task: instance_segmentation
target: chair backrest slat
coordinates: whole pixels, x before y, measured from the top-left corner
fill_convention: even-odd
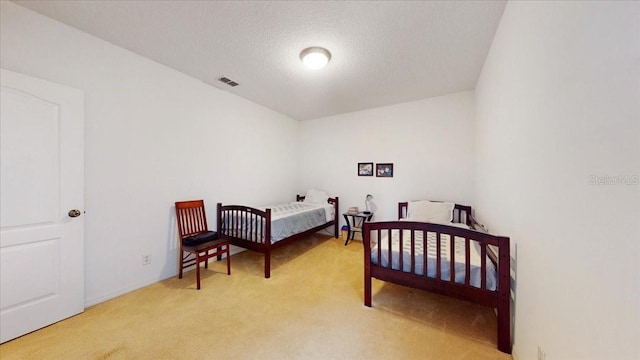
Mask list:
[[[175,205],[176,215],[180,239],[207,231],[208,227],[206,218],[206,214],[203,200],[192,200],[190,201],[186,201],[176,202]]]

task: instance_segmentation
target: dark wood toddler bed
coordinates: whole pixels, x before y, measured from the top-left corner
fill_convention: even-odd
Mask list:
[[[509,238],[487,234],[471,215],[471,207],[456,204],[453,211],[453,222],[465,224],[474,230],[436,223],[409,221],[412,219],[402,219],[407,210],[408,202],[399,203],[399,218],[404,221],[378,222],[367,223],[363,225],[365,305],[371,308],[371,278],[377,279],[462,299],[497,309],[497,330],[498,350],[511,354],[510,305],[510,261]],[[423,256],[423,248],[427,252],[428,256]]]
[[[327,203],[333,205],[333,216],[332,220],[304,230],[277,241],[272,241],[272,209],[268,208],[262,210],[248,206],[234,205],[227,205],[217,204],[217,231],[220,236],[229,240],[231,244],[237,246],[264,254],[264,268],[265,278],[270,278],[270,263],[272,251],[280,247],[285,246],[305,236],[331,226],[334,228],[334,237],[338,237],[338,226],[339,222],[337,218],[339,203],[338,197],[327,199]],[[296,195],[296,202],[304,202],[305,196]]]

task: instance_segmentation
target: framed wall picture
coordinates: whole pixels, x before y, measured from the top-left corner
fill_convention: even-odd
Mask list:
[[[369,163],[358,163],[358,176],[373,176],[373,163],[371,162]]]
[[[379,177],[393,177],[393,163],[377,163],[376,166],[376,176]]]

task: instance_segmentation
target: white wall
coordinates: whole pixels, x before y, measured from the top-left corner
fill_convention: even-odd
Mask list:
[[[471,205],[473,191],[474,135],[474,92],[466,92],[301,122],[300,130],[300,192],[310,188],[319,188],[339,197],[341,212],[352,206],[365,207],[364,200],[367,193],[374,196],[373,207],[376,221],[397,219],[397,202],[421,199],[447,200]],[[394,163],[394,178],[363,177],[357,175],[357,162]]]
[[[538,345],[546,352],[546,359],[640,359],[640,189],[638,183],[640,172],[640,8],[639,2],[509,2],[476,88],[477,128],[476,204],[478,213],[494,232],[511,236],[516,276],[515,289],[516,300],[514,357],[518,359],[536,359]],[[619,177],[633,184],[595,185],[599,181],[608,181],[604,176]]]
[[[206,201],[210,227],[215,227],[215,202],[266,204],[294,198],[297,172],[297,121],[215,88],[142,57],[6,1],[1,1],[0,67],[81,89],[85,92],[86,225],[85,248],[86,279],[85,300],[90,305],[171,276],[177,273],[177,256],[173,204],[177,200],[202,198]],[[146,267],[141,265],[142,254],[152,254],[152,263]]]

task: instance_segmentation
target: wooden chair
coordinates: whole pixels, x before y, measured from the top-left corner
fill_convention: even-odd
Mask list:
[[[180,248],[180,255],[179,278],[182,279],[184,269],[195,264],[196,266],[197,289],[200,290],[200,263],[205,262],[205,268],[208,268],[208,259],[216,256],[219,261],[226,253],[226,258],[227,274],[230,275],[230,243],[225,239],[220,239],[217,233],[208,229],[204,204],[204,200],[187,201],[175,202],[175,206],[178,229]]]

